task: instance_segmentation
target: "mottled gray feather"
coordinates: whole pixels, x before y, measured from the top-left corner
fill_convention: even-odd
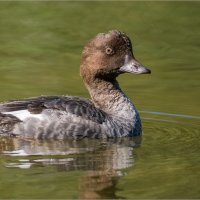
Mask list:
[[[20,100],[16,100],[5,102],[0,104],[0,112],[8,112],[28,109],[31,113],[40,113],[42,110],[47,109],[53,109],[67,112],[75,115],[101,124],[101,123],[105,122],[105,118],[106,116],[104,112],[95,107],[93,103],[89,100],[83,98],[70,96],[39,96],[41,97],[36,97]]]

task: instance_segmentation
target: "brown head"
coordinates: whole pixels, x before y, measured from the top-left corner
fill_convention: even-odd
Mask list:
[[[144,74],[151,73],[151,71],[139,63],[135,58],[133,54],[131,41],[127,35],[118,31],[110,31],[107,33],[100,33],[89,42],[84,48],[82,55],[82,60],[80,72],[82,77],[87,84],[90,84],[93,80],[99,79],[111,82],[115,80],[117,76],[123,73]]]

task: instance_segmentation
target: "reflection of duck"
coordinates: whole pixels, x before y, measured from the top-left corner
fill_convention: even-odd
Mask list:
[[[127,35],[118,31],[111,31],[107,33],[99,34],[86,45],[83,51],[82,58],[82,62],[80,72],[86,86],[91,96],[92,100],[87,100],[83,98],[67,96],[44,96],[16,101],[12,101],[0,104],[0,133],[18,135],[28,138],[36,138],[43,139],[50,138],[63,139],[67,137],[84,137],[101,138],[114,137],[133,136],[141,134],[141,124],[138,112],[133,104],[121,90],[116,79],[117,76],[125,72],[139,74],[150,73],[150,70],[141,65],[133,56],[131,41]]]
[[[117,198],[116,194],[118,179],[124,174],[122,170],[131,167],[134,163],[134,148],[141,144],[141,137],[136,137],[132,139],[128,138],[121,138],[114,140],[94,140],[88,139],[78,140],[52,141],[30,140],[26,140],[18,138],[8,138],[0,139],[0,153],[6,155],[10,155],[7,164],[5,161],[4,163],[6,167],[28,168],[34,167],[33,168],[49,165],[56,167],[57,171],[65,171],[69,172],[74,171],[84,171],[83,176],[80,177],[79,181],[80,189],[79,194],[81,199],[113,198]]]

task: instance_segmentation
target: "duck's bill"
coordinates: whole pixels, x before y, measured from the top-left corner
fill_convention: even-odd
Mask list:
[[[131,59],[129,62],[125,62],[123,66],[121,67],[120,68],[120,72],[125,73],[141,74],[150,74],[151,72],[151,70],[141,64],[136,60],[135,59]]]

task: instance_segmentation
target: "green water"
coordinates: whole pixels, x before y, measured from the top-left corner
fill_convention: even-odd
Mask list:
[[[127,74],[118,78],[121,86],[128,96],[133,100],[141,114],[143,124],[144,134],[142,138],[104,141],[95,140],[67,141],[27,141],[10,138],[0,138],[0,198],[32,199],[55,198],[65,199],[80,198],[96,198],[185,199],[200,199],[200,159],[199,155],[200,139],[200,114],[199,109],[200,95],[199,91],[200,87],[200,42],[199,38],[200,26],[200,2],[59,2],[11,2],[0,2],[0,101],[39,95],[66,94],[89,97],[79,76],[80,55],[83,47],[91,37],[100,32],[105,32],[111,29],[116,29],[126,32],[133,39],[134,53],[137,59],[152,70],[152,75],[135,76]]]

